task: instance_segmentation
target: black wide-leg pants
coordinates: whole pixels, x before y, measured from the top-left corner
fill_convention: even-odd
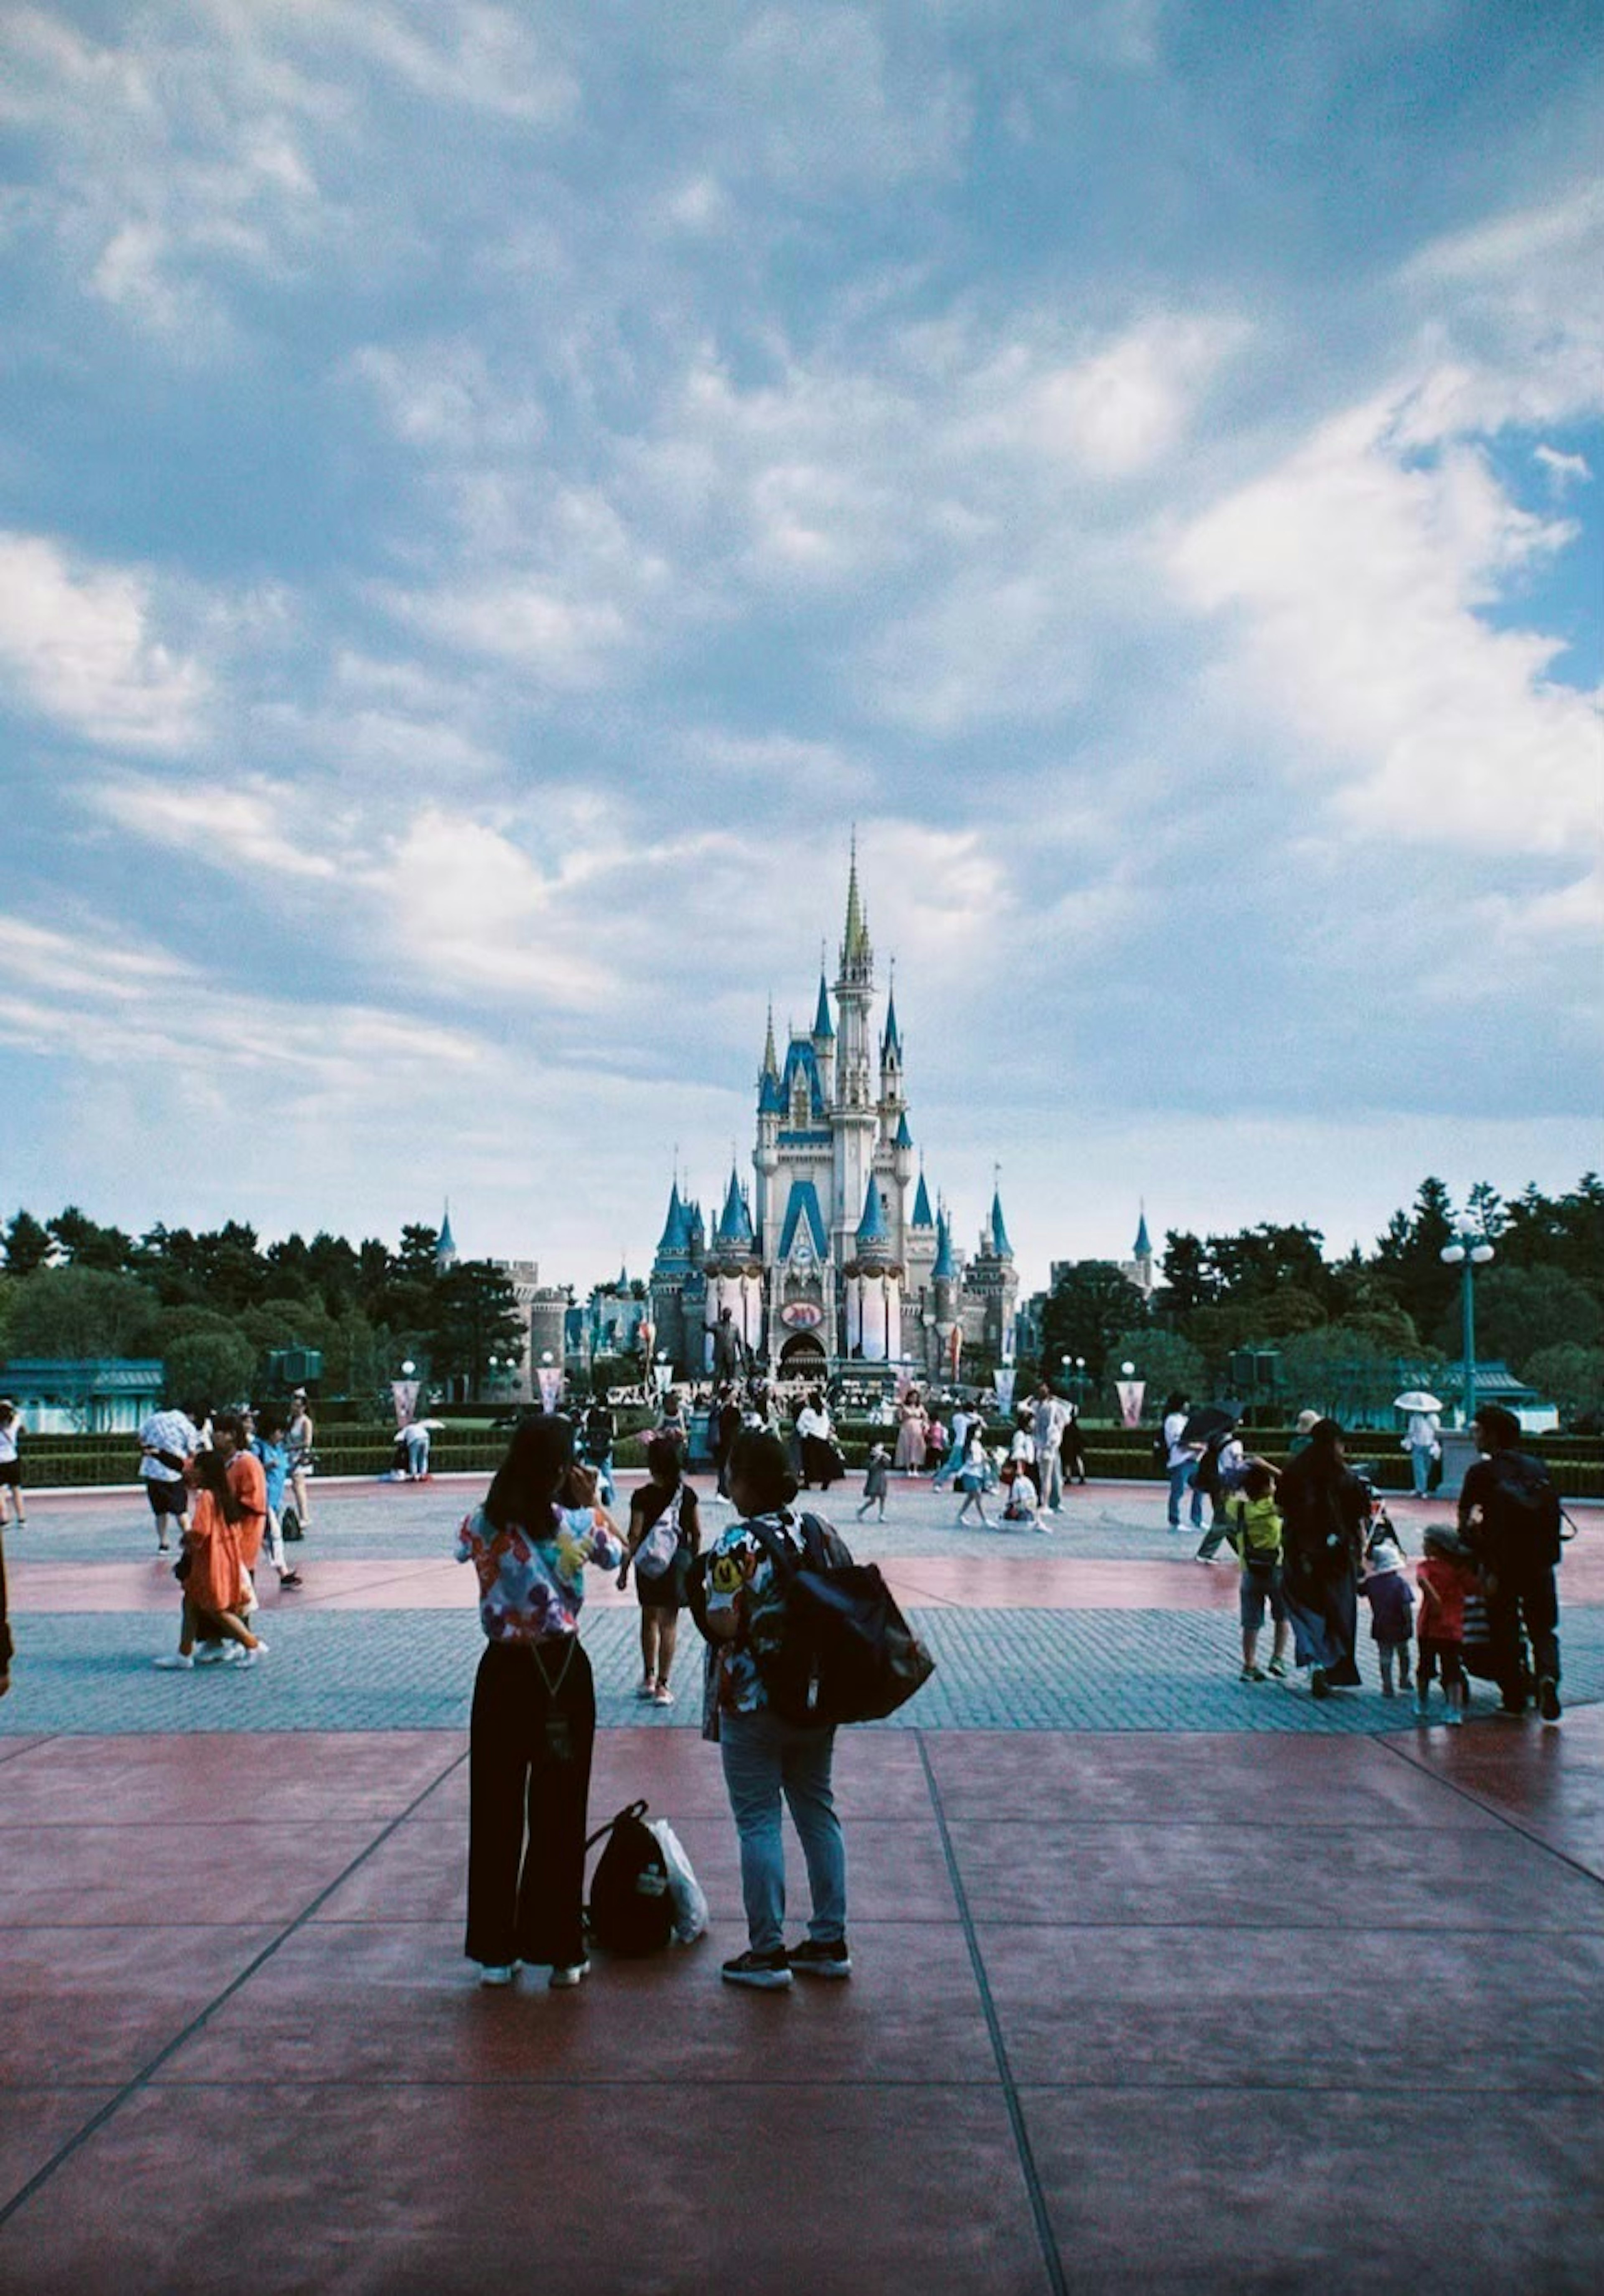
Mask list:
[[[471,1808],[466,1955],[485,1965],[531,1963],[571,1967],[585,1959],[582,1912],[588,1792],[595,1725],[594,1684],[587,1655],[576,1636],[569,1644],[487,1644],[477,1675],[471,1716],[470,1760]]]

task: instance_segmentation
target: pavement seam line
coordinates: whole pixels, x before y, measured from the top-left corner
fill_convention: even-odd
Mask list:
[[[146,2087],[165,2064],[220,2010],[369,1858],[391,1838],[415,1811],[468,1759],[465,1747],[372,1839],[340,1874],[318,1892],[286,1926],[99,2110],[0,2208],[0,2230],[50,2179],[65,2162],[94,2136],[135,2095]]]
[[[1503,1810],[1486,1800],[1469,1788],[1432,1770],[1418,1758],[1406,1739],[1395,1742],[1378,1736],[1376,1742],[1413,1770],[1444,1786],[1538,1849],[1564,1864],[1600,1888],[1604,1888],[1604,1876],[1565,1850],[1557,1848]]]
[[[970,1906],[922,1728],[914,1730],[915,1738],[964,1939],[986,2023],[1048,2281],[1054,2296],[1068,2296],[1068,2284],[1052,2226],[1030,2138]]]

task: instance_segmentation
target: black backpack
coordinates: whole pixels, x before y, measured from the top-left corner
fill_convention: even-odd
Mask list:
[[[656,1836],[642,1821],[648,1802],[638,1799],[586,1840],[586,1851],[605,1836],[610,1837],[594,1870],[586,1918],[593,1937],[606,1951],[624,1956],[642,1956],[667,1947],[675,1916],[667,1861]]]
[[[1524,1557],[1551,1566],[1560,1562],[1562,1511],[1557,1489],[1542,1462],[1526,1455],[1506,1451],[1494,1456],[1494,1474],[1497,1497],[1489,1527],[1498,1540],[1508,1540]]]
[[[1215,1441],[1205,1447],[1193,1479],[1196,1489],[1204,1496],[1214,1498],[1221,1495],[1220,1443]]]
[[[781,1718],[795,1725],[821,1726],[881,1719],[899,1709],[934,1672],[934,1660],[909,1628],[877,1565],[857,1565],[834,1529],[809,1513],[800,1517],[803,1554],[757,1521],[748,1526],[770,1559],[784,1592],[784,1624],[778,1649],[757,1656],[758,1670],[770,1704]]]

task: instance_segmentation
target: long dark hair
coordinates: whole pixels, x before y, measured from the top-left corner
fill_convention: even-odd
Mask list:
[[[739,1476],[755,1501],[755,1512],[762,1513],[786,1507],[798,1494],[798,1485],[790,1469],[785,1447],[775,1435],[762,1430],[744,1430],[735,1439],[729,1456],[727,1473],[732,1482]]]
[[[244,1511],[227,1476],[226,1466],[220,1455],[214,1451],[200,1451],[193,1455],[193,1465],[198,1487],[212,1497],[228,1523],[237,1525],[242,1518]]]
[[[554,1495],[559,1480],[575,1456],[573,1423],[558,1414],[543,1414],[520,1425],[515,1431],[503,1462],[495,1474],[483,1505],[484,1513],[499,1531],[515,1523],[541,1536],[548,1533]]]

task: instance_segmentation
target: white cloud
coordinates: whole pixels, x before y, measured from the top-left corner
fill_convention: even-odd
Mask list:
[[[1558,643],[1533,633],[1494,628],[1480,617],[1512,572],[1570,539],[1570,529],[1545,524],[1512,503],[1475,449],[1452,445],[1425,466],[1401,459],[1387,401],[1330,422],[1281,468],[1207,511],[1181,533],[1172,563],[1180,594],[1199,612],[1230,614],[1231,654],[1222,675],[1232,693],[1293,735],[1292,769],[1327,784],[1337,812],[1365,832],[1490,851],[1585,852],[1598,835],[1599,715],[1593,699],[1544,680]]]
[[[1543,470],[1549,480],[1551,492],[1558,497],[1562,496],[1572,484],[1584,484],[1591,481],[1593,471],[1583,455],[1560,451],[1540,442],[1534,449],[1534,459]]]
[[[190,783],[181,789],[148,781],[107,783],[92,794],[96,809],[147,840],[198,855],[225,867],[238,866],[253,874],[325,882],[339,873],[338,865],[323,849],[328,823],[320,818],[315,844],[307,841],[309,809],[303,794],[289,785]]]
[[[60,545],[45,537],[0,532],[0,677],[24,705],[64,729],[106,747],[177,753],[192,746],[208,693],[208,679],[199,664],[173,652],[154,632],[151,584],[147,575],[129,570],[75,566]]]
[[[521,386],[503,387],[493,374],[482,348],[470,340],[446,339],[397,348],[371,344],[351,356],[351,373],[372,389],[397,437],[412,446],[454,457],[528,448],[540,439],[546,424],[541,404]]]
[[[969,104],[955,74],[941,67],[921,70],[907,61],[894,71],[880,25],[867,8],[819,4],[802,9],[772,5],[750,14],[724,62],[724,87],[734,111],[724,123],[734,145],[731,164],[745,162],[797,198],[830,197],[851,186],[892,182],[953,168],[970,127]]]

